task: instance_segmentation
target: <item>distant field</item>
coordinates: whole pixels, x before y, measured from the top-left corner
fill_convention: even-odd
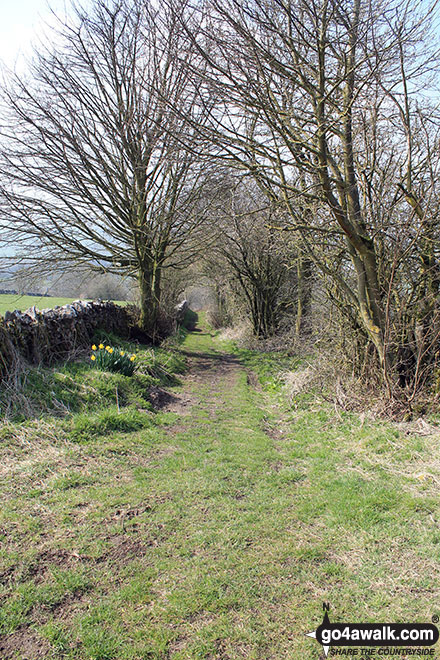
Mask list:
[[[3,316],[8,309],[10,311],[19,310],[23,311],[35,305],[40,309],[51,308],[71,303],[77,298],[72,297],[68,298],[48,297],[28,296],[24,296],[9,294],[0,294],[0,315]],[[124,305],[127,303],[123,301],[115,301],[117,304]]]

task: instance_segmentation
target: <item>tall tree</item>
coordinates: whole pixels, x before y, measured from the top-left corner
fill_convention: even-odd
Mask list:
[[[307,312],[307,302],[310,297],[309,287],[311,282],[304,279],[299,285],[297,274],[303,270],[301,266],[295,267],[297,251],[288,245],[278,230],[279,221],[277,210],[272,208],[253,182],[248,180],[232,186],[225,200],[222,210],[217,216],[217,240],[209,256],[210,266],[217,261],[217,272],[228,273],[228,279],[244,302],[243,306],[251,322],[254,335],[259,338],[267,338],[275,334],[286,317],[295,317],[299,327]],[[296,297],[300,307],[301,319],[293,302]]]
[[[191,260],[193,241],[205,217],[208,198],[203,193],[207,172],[187,145],[196,143],[190,120],[200,122],[202,110],[194,104],[194,88],[188,73],[179,63],[182,56],[190,63],[192,52],[182,40],[173,12],[148,0],[96,0],[84,10],[74,4],[71,19],[59,22],[50,47],[37,49],[26,76],[9,74],[2,90],[4,118],[1,124],[0,170],[1,174],[1,224],[3,242],[15,245],[14,254],[27,263],[50,264],[89,264],[97,271],[127,274],[139,280],[142,328],[152,337],[156,334],[161,292],[161,275],[164,268],[181,266]]]

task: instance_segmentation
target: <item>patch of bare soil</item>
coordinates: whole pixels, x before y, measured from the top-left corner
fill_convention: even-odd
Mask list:
[[[158,410],[162,409],[177,401],[177,397],[169,392],[160,387],[154,386],[149,389],[148,395],[148,399],[155,409]]]
[[[20,660],[38,660],[49,657],[50,649],[49,643],[31,629],[26,628],[17,631],[9,635],[0,636],[0,658],[3,660],[11,660],[18,657],[19,653]]]
[[[24,581],[32,579],[36,583],[40,583],[44,580],[47,573],[53,566],[58,566],[63,568],[67,568],[80,560],[80,556],[62,549],[49,549],[41,551],[29,564],[18,564],[11,566],[6,570],[0,574],[0,584],[5,586],[12,582],[16,582],[17,580]]]
[[[148,547],[146,543],[141,541],[138,539],[127,536],[118,536],[113,539],[111,547],[105,556],[105,560],[114,563],[119,563],[124,566],[127,561],[132,559],[144,557],[148,551]],[[154,545],[154,541],[148,541],[149,546]]]

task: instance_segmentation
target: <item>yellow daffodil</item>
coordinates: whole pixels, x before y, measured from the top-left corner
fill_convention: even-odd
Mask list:
[[[105,350],[110,351],[111,347],[107,345],[105,348]]]
[[[110,347],[108,350],[109,354],[112,354],[113,352],[113,348]]]
[[[92,350],[95,351],[97,350],[97,348],[95,344],[93,345],[92,346]]]
[[[100,344],[99,345],[99,349],[104,349],[104,345],[102,343]]]
[[[133,361],[135,360],[135,356],[131,356],[130,361],[134,362]]]
[[[125,355],[125,352],[124,351],[120,351],[120,355],[123,356]]]
[[[93,361],[97,360],[96,359],[96,356],[95,355],[91,355],[91,358],[89,358]]]

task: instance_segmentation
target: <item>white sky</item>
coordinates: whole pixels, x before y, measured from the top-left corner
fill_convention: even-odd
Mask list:
[[[63,0],[0,0],[0,61],[12,69],[16,63],[19,68],[24,56],[29,56],[31,49],[31,45],[37,41],[39,36],[41,37],[44,30],[44,23],[50,23],[53,18],[51,14],[50,7],[54,9],[60,16],[64,16],[65,4],[69,7],[70,2]]]

